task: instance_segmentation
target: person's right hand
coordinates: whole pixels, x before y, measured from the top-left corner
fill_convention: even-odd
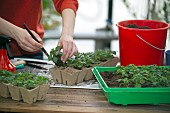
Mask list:
[[[27,51],[30,52],[34,52],[39,50],[43,47],[41,37],[40,39],[39,35],[32,30],[31,31],[35,37],[39,40],[40,43],[36,42],[26,30],[26,29],[19,28],[17,32],[16,32],[12,38],[16,40],[18,44],[22,49]]]
[[[35,37],[39,40],[40,43],[36,42],[30,35],[26,30],[27,29],[24,29],[13,24],[0,17],[0,34],[3,34],[12,38],[17,41],[18,45],[24,50],[30,52],[34,52],[40,50],[42,47],[42,41],[38,34],[31,30],[31,31]]]

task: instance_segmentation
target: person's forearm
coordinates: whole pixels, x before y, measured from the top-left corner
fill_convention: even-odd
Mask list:
[[[19,31],[20,28],[9,22],[0,17],[0,34],[3,34],[13,38],[15,37],[15,32],[14,31],[18,29]]]
[[[62,12],[62,34],[60,35],[68,35],[73,36],[74,30],[75,20],[75,16],[76,16],[73,10],[71,9],[64,9]]]

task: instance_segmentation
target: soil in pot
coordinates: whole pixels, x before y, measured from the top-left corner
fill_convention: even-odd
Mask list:
[[[116,81],[121,77],[117,76],[113,76],[113,73],[112,72],[108,72],[104,71],[106,72],[100,72],[100,74],[105,82],[108,86],[109,87],[119,87],[119,83]]]
[[[125,27],[131,28],[142,29],[152,29],[150,27],[146,26],[138,26],[135,24],[129,24]]]

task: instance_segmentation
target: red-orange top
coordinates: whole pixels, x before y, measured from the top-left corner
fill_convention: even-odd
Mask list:
[[[23,28],[23,23],[26,23],[29,27],[32,31],[33,30],[38,33],[41,38],[43,38],[44,33],[44,29],[41,23],[42,13],[42,0],[1,0],[0,3],[0,17],[18,26]],[[57,11],[61,14],[61,13],[65,8],[69,8],[73,9],[76,14],[78,7],[78,1],[76,0],[53,0],[54,5]],[[27,52],[21,49],[15,40],[12,40],[11,47],[11,51],[14,56],[19,56],[25,54],[32,54],[29,52]]]

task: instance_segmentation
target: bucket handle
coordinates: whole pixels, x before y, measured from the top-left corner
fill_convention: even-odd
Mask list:
[[[150,46],[158,50],[164,51],[166,49],[162,49],[155,46],[151,44],[145,40],[137,34],[136,35],[137,37],[144,42]]]

